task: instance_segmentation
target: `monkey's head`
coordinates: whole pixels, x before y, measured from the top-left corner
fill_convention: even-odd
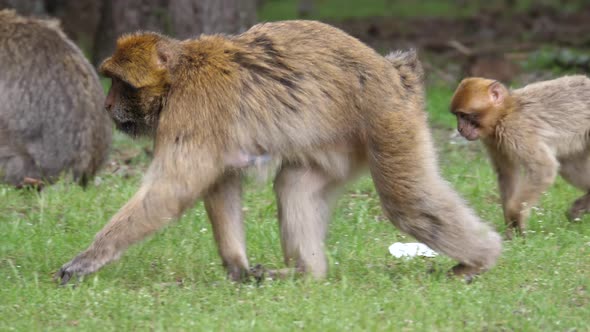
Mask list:
[[[105,107],[113,119],[118,129],[132,136],[143,135],[152,135],[155,131],[161,110],[163,106],[171,82],[169,64],[172,50],[175,46],[175,41],[154,33],[124,35],[118,39],[115,52],[100,65],[99,72],[107,77],[111,78],[112,83],[105,101]]]
[[[498,122],[508,112],[507,102],[511,97],[508,89],[504,85],[497,81],[481,78],[465,78],[459,85],[452,98],[450,110],[457,118],[457,128],[460,134],[467,139],[472,141],[492,135]]]

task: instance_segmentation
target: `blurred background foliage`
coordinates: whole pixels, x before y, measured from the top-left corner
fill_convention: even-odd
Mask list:
[[[14,8],[22,14],[53,17],[59,19],[65,31],[85,52],[95,66],[113,51],[116,38],[122,34],[138,30],[157,31],[183,39],[197,36],[202,33],[240,33],[257,22],[291,19],[317,19],[337,26],[383,53],[396,48],[417,48],[426,67],[428,84],[453,85],[463,76],[482,76],[498,79],[508,83],[523,84],[570,72],[589,72],[590,66],[590,3],[586,0],[571,0],[567,1],[547,0],[536,1],[530,0],[427,0],[423,1],[399,0],[135,0],[0,0],[0,8]]]

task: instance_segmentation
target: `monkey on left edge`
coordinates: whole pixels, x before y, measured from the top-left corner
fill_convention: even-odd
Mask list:
[[[62,173],[70,173],[76,181],[83,185],[93,176],[106,160],[111,142],[112,122],[103,108],[104,93],[97,75],[80,50],[60,30],[56,21],[22,17],[12,10],[1,10],[0,15],[0,181],[19,186],[55,181]]]

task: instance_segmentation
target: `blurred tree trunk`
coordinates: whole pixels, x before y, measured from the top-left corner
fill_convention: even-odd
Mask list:
[[[97,31],[93,55],[93,62],[97,64],[112,53],[114,49],[116,38],[125,33],[140,30],[154,31],[175,36],[180,39],[195,37],[202,33],[237,33],[245,30],[256,22],[256,0],[103,0],[100,23]]]
[[[184,39],[196,36],[201,33],[202,8],[201,8],[200,4],[203,0],[169,0],[169,7],[171,26],[171,31],[169,33],[180,39]]]
[[[256,0],[198,0],[202,8],[201,15],[201,32],[206,34],[217,33],[238,33],[246,30],[256,22]]]
[[[116,39],[122,34],[139,30],[145,30],[154,31],[174,36],[180,39],[195,37],[202,33],[208,34],[217,33],[238,33],[244,31],[256,23],[256,10],[261,0],[103,0],[99,1],[91,0],[0,0],[0,8],[14,8],[22,15],[49,15],[58,17],[61,21],[64,31],[87,52],[92,52],[92,62],[97,65],[114,51]]]
[[[215,33],[238,33],[246,30],[256,22],[256,16],[257,0],[170,0],[169,6],[171,22],[172,34],[181,39],[195,37],[202,33],[208,34]]]
[[[107,57],[114,51],[116,39],[122,34],[139,30],[146,30],[165,33],[167,30],[168,19],[167,14],[167,0],[103,0],[100,16],[101,18],[96,33],[93,55],[93,63],[98,64]]]
[[[97,29],[101,19],[101,12],[104,1],[86,0],[46,0],[46,7],[47,13],[60,19],[62,28],[67,35],[71,38],[80,46],[82,50],[88,54],[94,52],[94,47]]]

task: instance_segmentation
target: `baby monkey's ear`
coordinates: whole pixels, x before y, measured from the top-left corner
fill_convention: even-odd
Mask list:
[[[497,81],[493,81],[495,82],[491,83],[488,89],[489,96],[491,101],[494,105],[501,105],[505,102],[506,97],[509,93],[508,89],[501,83]]]

